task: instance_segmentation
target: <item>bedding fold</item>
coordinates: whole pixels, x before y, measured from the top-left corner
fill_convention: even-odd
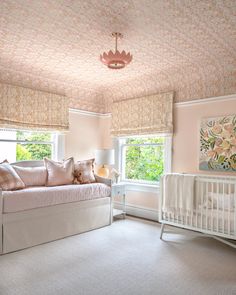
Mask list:
[[[167,174],[163,176],[163,212],[170,212],[175,213],[173,212],[189,213],[193,210],[194,206],[194,186],[195,176],[186,174],[172,173],[174,174]]]

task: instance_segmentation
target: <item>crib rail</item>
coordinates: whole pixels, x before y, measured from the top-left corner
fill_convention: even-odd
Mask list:
[[[3,199],[2,190],[0,187],[0,255],[2,254],[3,248],[3,241],[2,236],[3,238]]]
[[[201,232],[208,234],[236,240],[236,177],[226,177],[202,175],[195,175],[194,182],[194,194],[193,207],[191,211],[177,209],[168,211],[163,208],[163,199],[164,193],[163,184],[164,178],[162,178],[161,185],[161,205],[160,216],[159,218],[161,223],[172,225]],[[189,197],[180,195],[179,198],[184,198]]]

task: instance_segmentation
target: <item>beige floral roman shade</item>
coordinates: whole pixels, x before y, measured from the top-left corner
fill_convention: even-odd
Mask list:
[[[111,133],[115,136],[141,135],[150,134],[169,134],[173,132],[173,91],[168,93],[163,93],[139,98],[115,102],[113,103],[112,110],[112,128]]]
[[[68,104],[68,100],[65,96],[61,96],[54,94],[11,85],[0,83],[0,128],[21,129],[29,129],[51,131],[63,131],[68,130],[69,126],[68,111],[69,113]]]

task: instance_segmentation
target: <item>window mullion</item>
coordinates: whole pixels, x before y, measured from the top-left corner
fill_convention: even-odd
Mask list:
[[[126,146],[163,146],[164,148],[165,144],[163,143],[159,143],[161,144],[155,143],[143,143],[139,144],[123,144]]]

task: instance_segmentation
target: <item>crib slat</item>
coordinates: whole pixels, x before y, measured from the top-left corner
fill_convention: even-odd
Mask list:
[[[213,208],[214,204],[214,198],[213,197],[214,197],[213,182],[211,182],[211,191],[213,200],[211,203],[211,231],[215,230],[213,228],[213,210],[214,206]]]
[[[217,232],[219,232],[219,182],[217,182]]]
[[[194,205],[195,209],[195,226],[197,229],[198,225],[198,209],[196,204],[196,208]],[[196,200],[195,200],[197,205],[198,202],[199,192],[199,186],[200,188],[199,183],[199,181],[197,181],[196,184]]]
[[[230,210],[231,196],[231,185],[228,185],[228,197],[229,195],[228,200],[228,234],[230,234]]]
[[[189,224],[188,223],[188,214],[187,209],[185,213],[185,217],[183,223],[185,225]]]
[[[224,223],[225,219],[225,183],[223,183],[223,198],[222,202],[223,201],[222,203],[223,207],[222,205],[223,210],[222,219],[222,232],[225,233],[225,221]]]
[[[233,203],[234,207],[233,206],[234,209],[234,234],[236,237],[236,183],[234,186],[234,205]]]
[[[207,200],[206,213],[206,218],[205,216],[206,222],[206,230],[209,230],[208,225],[208,199]],[[206,193],[207,199],[209,195],[209,183],[207,183],[206,186]]]
[[[200,202],[201,206],[201,229],[203,229],[203,210],[204,202],[203,193],[204,189],[203,191],[204,183],[202,182],[200,182],[200,186],[201,188],[200,192],[201,196],[201,204]]]

